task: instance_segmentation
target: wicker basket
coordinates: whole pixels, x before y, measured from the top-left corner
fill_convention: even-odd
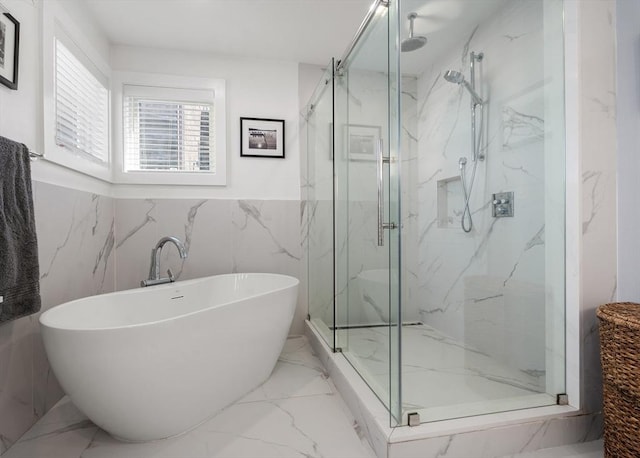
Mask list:
[[[630,303],[613,303],[600,306],[597,311],[600,324],[601,362],[602,360],[605,428],[604,434],[605,446],[605,458],[640,458],[640,304]]]

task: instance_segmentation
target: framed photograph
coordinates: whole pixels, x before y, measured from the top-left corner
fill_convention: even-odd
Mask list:
[[[18,76],[19,37],[19,22],[12,16],[8,13],[4,13],[0,15],[0,83],[14,90],[17,90]]]
[[[358,161],[376,161],[376,151],[377,145],[381,137],[381,127],[365,125],[349,124],[345,129],[346,144],[348,149],[348,156],[349,160]]]
[[[284,143],[285,125],[284,120],[240,117],[241,144],[241,149],[240,156],[245,157],[285,158],[285,148]]]

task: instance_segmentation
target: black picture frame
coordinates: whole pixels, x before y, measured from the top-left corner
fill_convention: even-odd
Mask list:
[[[0,83],[13,90],[17,90],[18,86],[19,48],[20,24],[10,13],[2,13],[0,16]]]
[[[274,158],[281,159],[285,159],[285,121],[281,119],[258,118],[248,117],[240,117],[240,157],[247,157]]]

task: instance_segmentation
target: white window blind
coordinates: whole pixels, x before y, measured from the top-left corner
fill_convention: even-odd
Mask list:
[[[215,173],[215,144],[214,137],[215,127],[213,95],[204,91],[132,86],[125,85],[123,106],[124,148],[124,172],[150,171],[173,172],[192,172]]]
[[[94,75],[60,40],[56,39],[55,52],[55,87],[56,127],[56,144],[70,149],[78,153],[86,154],[101,162],[108,162],[108,138],[109,96],[108,89]]]

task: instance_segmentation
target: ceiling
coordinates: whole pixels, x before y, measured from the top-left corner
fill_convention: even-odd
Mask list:
[[[281,60],[324,65],[333,57],[341,58],[374,0],[83,0],[112,44],[204,52],[223,55]],[[408,36],[408,12],[416,12],[415,35],[426,35],[428,44],[419,50],[402,55],[402,73],[420,74],[431,61],[467,40],[474,26],[491,15],[509,0],[401,0],[401,38]],[[363,60],[370,60],[372,70],[385,52],[379,50],[386,50],[386,33],[377,37],[375,32],[370,34]]]
[[[282,60],[324,65],[333,57],[342,55],[368,10],[372,0],[84,0],[113,44],[205,52],[224,55]]]

